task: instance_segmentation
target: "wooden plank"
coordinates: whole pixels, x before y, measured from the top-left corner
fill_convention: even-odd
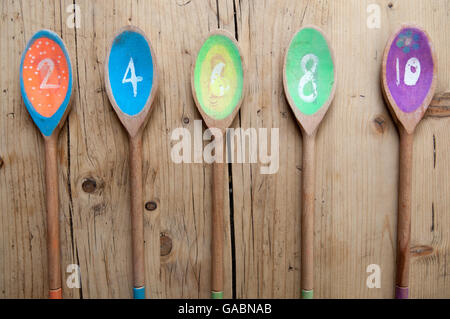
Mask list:
[[[282,50],[287,47],[290,38],[302,25],[315,24],[325,30],[336,53],[339,76],[336,98],[319,133],[317,143],[315,257],[317,285],[315,290],[318,298],[391,298],[393,294],[397,202],[398,136],[383,102],[379,85],[381,53],[391,32],[402,22],[417,22],[429,31],[434,41],[441,69],[447,69],[449,49],[443,38],[440,25],[448,25],[448,1],[427,2],[418,0],[413,2],[398,1],[389,5],[384,1],[277,1],[238,1],[238,22],[239,38],[245,55],[253,57],[248,66],[250,88],[241,111],[241,127],[280,127],[280,167],[277,176],[260,175],[258,165],[233,165],[233,188],[236,243],[243,243],[236,247],[236,276],[237,297],[299,297],[299,219],[300,207],[301,155],[300,132],[294,126],[295,119],[288,110],[282,94],[281,79]],[[443,200],[449,189],[447,162],[440,162],[440,175],[421,168],[434,161],[428,157],[430,153],[430,131],[440,130],[438,149],[444,161],[448,155],[444,129],[447,119],[437,124],[423,123],[415,141],[414,160],[414,186],[413,241],[417,246],[428,245],[433,246],[433,257],[416,257],[421,261],[413,262],[411,278],[412,297],[449,297],[446,257],[448,253],[449,234],[440,232],[438,239],[429,240],[429,215],[419,210],[424,205],[429,213],[433,198],[439,205],[433,204],[435,221],[449,222],[445,212],[449,209],[447,201]],[[378,264],[382,268],[381,289],[368,289],[366,267],[370,264]],[[370,3],[378,4],[381,10],[381,29],[368,29],[366,9]],[[439,76],[438,92],[448,89],[448,72]],[[423,280],[432,270],[434,281]],[[426,225],[427,231],[418,225]]]
[[[378,81],[382,51],[390,34],[401,22],[416,22],[427,30],[435,43],[440,70],[450,70],[450,49],[444,29],[449,26],[450,3],[445,0],[401,0],[397,1],[373,0],[296,1],[292,0],[212,0],[138,1],[76,0],[81,10],[81,29],[69,29],[66,8],[74,1],[30,1],[4,0],[0,7],[0,162],[0,298],[44,298],[47,294],[47,264],[46,251],[43,143],[21,100],[18,79],[19,59],[27,40],[37,29],[50,28],[63,37],[72,58],[75,80],[74,105],[59,140],[59,172],[63,285],[65,298],[129,298],[132,279],[127,138],[106,97],[103,78],[106,49],[116,30],[127,24],[135,24],[145,31],[153,45],[162,70],[159,96],[144,136],[144,202],[156,202],[156,210],[145,210],[146,281],[150,298],[208,298],[210,289],[210,227],[212,168],[210,164],[174,164],[171,159],[171,132],[178,127],[185,127],[194,136],[194,120],[202,120],[193,103],[190,85],[190,66],[209,31],[219,26],[237,35],[247,67],[247,93],[233,128],[279,128],[280,160],[278,174],[261,175],[261,164],[232,164],[233,208],[225,207],[225,298],[233,295],[233,255],[235,259],[235,290],[237,298],[298,298],[300,294],[300,236],[301,134],[285,100],[282,88],[282,57],[291,37],[302,25],[313,23],[325,30],[336,54],[339,75],[336,96],[317,137],[315,256],[316,295],[320,298],[393,298],[397,204],[398,136],[383,101]],[[449,298],[450,197],[449,120],[442,97],[434,100],[427,116],[417,129],[414,145],[411,286],[411,297]],[[80,264],[83,289],[67,289],[65,268],[71,264]],[[381,29],[367,29],[367,4],[379,4],[381,11]],[[370,263],[381,266],[381,289],[368,289],[366,268]],[[440,71],[437,92],[449,92],[450,73]]]

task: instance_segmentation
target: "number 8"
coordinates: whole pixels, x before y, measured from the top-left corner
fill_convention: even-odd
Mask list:
[[[317,56],[313,54],[307,54],[302,58],[301,63],[301,67],[304,73],[305,73],[300,80],[298,88],[298,93],[301,99],[307,103],[311,103],[315,101],[318,95],[317,88],[317,84],[314,77],[316,73],[317,67],[319,61]],[[313,89],[313,93],[309,95],[304,95],[304,89],[305,85],[310,82],[311,82]],[[310,70],[307,70],[306,65],[312,59],[313,63]]]

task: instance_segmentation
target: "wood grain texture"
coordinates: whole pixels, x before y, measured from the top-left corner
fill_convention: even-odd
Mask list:
[[[431,102],[426,114],[424,115],[427,117],[449,117],[450,115],[450,92],[443,92],[445,93],[436,94]]]
[[[209,298],[211,282],[210,246],[211,242],[212,168],[210,164],[174,164],[170,158],[172,129],[184,127],[194,134],[194,120],[202,120],[191,95],[190,72],[198,48],[209,32],[219,26],[236,35],[247,65],[247,92],[233,127],[280,128],[280,165],[277,175],[260,175],[260,164],[233,164],[224,179],[224,298],[235,296],[239,298],[261,297],[300,298],[300,229],[302,148],[301,133],[285,99],[282,86],[282,70],[284,51],[293,35],[302,25],[317,24],[327,35],[335,53],[339,85],[333,104],[321,125],[316,141],[315,228],[315,298],[392,298],[394,293],[398,161],[399,137],[383,101],[379,83],[381,57],[388,37],[403,22],[417,23],[427,30],[433,40],[440,70],[436,92],[448,92],[450,87],[450,45],[448,35],[450,4],[445,0],[396,0],[390,9],[388,0],[278,0],[170,0],[166,1],[96,0],[76,0],[81,10],[81,29],[68,29],[66,8],[74,0],[52,1],[5,0],[0,2],[0,157],[4,163],[0,167],[0,298],[46,298],[48,290],[45,217],[44,144],[21,101],[18,77],[20,56],[28,38],[41,28],[52,29],[64,38],[74,66],[74,100],[68,122],[61,130],[58,150],[62,279],[64,298],[131,298],[130,284],[132,280],[129,176],[127,136],[106,97],[103,72],[108,43],[122,26],[132,23],[144,30],[152,42],[161,72],[160,87],[152,115],[143,134],[143,202],[155,201],[156,210],[144,211],[145,275],[149,298]],[[450,214],[450,118],[426,116],[415,130],[412,182],[410,298],[450,298]],[[367,29],[367,4],[378,3],[381,10],[381,29]],[[377,263],[381,268],[381,289],[368,289],[366,266]],[[68,264],[80,264],[82,289],[67,289]],[[230,198],[226,189],[230,176],[232,180],[233,211],[229,208]]]

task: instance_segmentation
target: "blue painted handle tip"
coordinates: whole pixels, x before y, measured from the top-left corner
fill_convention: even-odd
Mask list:
[[[133,295],[134,299],[145,299],[145,286],[137,288],[133,288]]]

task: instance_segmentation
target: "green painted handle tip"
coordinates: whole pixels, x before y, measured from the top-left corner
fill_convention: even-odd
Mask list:
[[[302,290],[301,297],[302,295],[302,299],[313,299],[313,290]]]
[[[218,292],[212,291],[211,294],[211,299],[223,299],[223,292]]]

